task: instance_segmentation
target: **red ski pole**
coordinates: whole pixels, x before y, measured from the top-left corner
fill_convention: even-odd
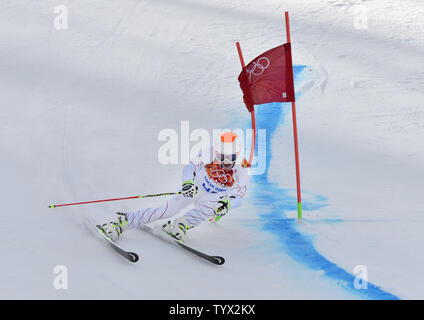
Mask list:
[[[115,201],[121,200],[136,199],[151,197],[174,195],[180,194],[183,192],[174,192],[172,193],[165,193],[146,195],[142,195],[127,197],[119,198],[115,198],[99,200],[90,201],[82,202],[71,203],[55,205],[50,205],[49,208],[53,208],[66,206],[77,205],[87,204],[94,203],[102,202]]]

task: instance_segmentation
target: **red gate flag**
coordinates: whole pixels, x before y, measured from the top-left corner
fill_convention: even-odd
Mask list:
[[[273,102],[294,102],[295,98],[291,49],[291,43],[286,43],[265,52],[253,60],[243,69],[238,78],[243,94],[243,98],[247,108],[251,112],[256,105]]]

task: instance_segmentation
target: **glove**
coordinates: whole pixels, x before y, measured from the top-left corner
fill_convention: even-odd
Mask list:
[[[194,184],[193,180],[187,180],[183,182],[182,187],[182,195],[185,197],[193,197],[198,194],[197,193],[198,187],[194,185]]]
[[[218,205],[216,209],[214,211],[217,217],[221,217],[225,215],[229,211],[231,206],[230,199],[231,198],[226,198],[219,201],[218,200]]]

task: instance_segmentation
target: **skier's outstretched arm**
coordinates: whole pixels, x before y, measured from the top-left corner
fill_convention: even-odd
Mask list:
[[[241,206],[243,202],[243,199],[247,190],[248,184],[250,179],[246,171],[245,172],[244,168],[239,177],[239,180],[231,188],[228,193],[228,197],[223,198],[218,202],[218,206],[215,210],[215,214],[218,216],[222,216],[229,212],[230,209],[235,209]]]

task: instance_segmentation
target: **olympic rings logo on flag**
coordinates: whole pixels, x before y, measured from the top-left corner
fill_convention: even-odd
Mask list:
[[[249,69],[245,68],[249,75],[249,80],[251,79],[252,75],[257,76],[261,75],[270,65],[270,61],[269,58],[265,57],[261,57],[255,62],[253,62],[253,65],[251,69]]]

